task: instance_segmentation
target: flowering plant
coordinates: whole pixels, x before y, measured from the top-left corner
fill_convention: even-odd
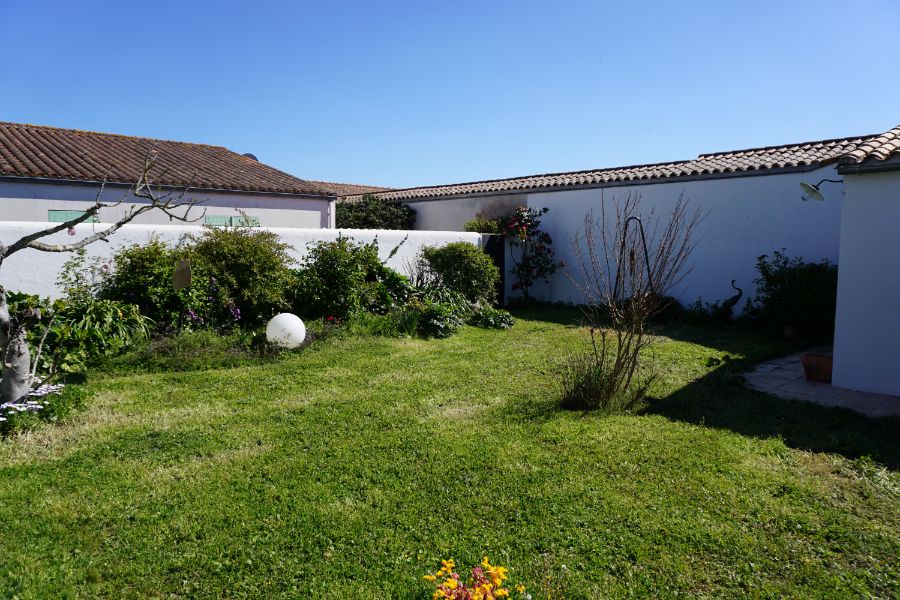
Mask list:
[[[471,569],[471,578],[464,582],[455,570],[456,566],[453,560],[443,560],[441,569],[435,573],[423,576],[425,580],[431,582],[436,586],[432,599],[437,600],[442,598],[452,600],[495,600],[510,597],[510,589],[505,587],[508,577],[508,571],[505,567],[492,565],[485,555],[480,565]],[[521,598],[530,598],[526,595],[524,585],[520,584],[514,588]]]
[[[529,298],[529,289],[540,280],[546,281],[563,264],[555,259],[551,237],[540,229],[541,216],[548,212],[549,208],[535,209],[519,207],[509,219],[506,226],[506,234],[512,248],[518,248],[518,259],[515,252],[512,253],[513,264],[512,273],[517,280],[512,286],[512,290],[521,290],[525,298]]]

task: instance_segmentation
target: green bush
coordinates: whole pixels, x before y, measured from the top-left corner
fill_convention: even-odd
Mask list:
[[[454,242],[441,247],[427,247],[422,250],[422,257],[429,271],[434,277],[438,285],[460,293],[470,302],[490,304],[496,300],[497,294],[496,287],[500,279],[499,269],[488,255],[474,245],[464,242]]]
[[[294,285],[293,273],[291,268],[293,261],[288,252],[289,246],[281,241],[277,234],[266,230],[250,227],[219,228],[209,227],[186,248],[186,254],[207,279],[208,292],[207,299],[209,303],[207,317],[214,326],[226,326],[236,321],[248,327],[261,324],[276,314],[289,308],[289,294]]]
[[[388,200],[382,200],[370,194],[366,194],[359,200],[354,202],[342,201],[337,203],[336,210],[336,224],[338,228],[410,230],[414,228],[415,218],[415,211],[408,206],[396,201]]]
[[[157,238],[144,245],[134,245],[117,250],[107,268],[94,269],[100,276],[97,292],[98,298],[136,304],[141,313],[156,322],[156,331],[161,333],[206,327],[229,329],[235,325],[254,326],[262,323],[275,314],[289,308],[290,293],[295,285],[288,247],[272,232],[249,227],[210,228],[176,248],[170,248]],[[193,285],[180,290],[174,289],[172,280],[177,263],[182,259],[190,259]]]
[[[748,305],[749,316],[779,333],[787,333],[815,342],[826,342],[833,339],[837,288],[837,267],[826,260],[818,263],[805,262],[800,258],[788,258],[783,252],[775,251],[770,259],[766,254],[757,258],[757,270],[760,276],[756,281],[757,287],[755,298]]]
[[[473,326],[483,328],[504,329],[508,329],[512,327],[514,323],[514,319],[510,313],[504,310],[495,308],[488,306],[484,306],[474,310],[469,318],[468,323]]]
[[[463,227],[464,231],[485,234],[496,234],[500,235],[505,233],[506,223],[507,219],[501,217],[490,219],[489,218],[475,217],[465,223]]]
[[[124,247],[117,250],[109,263],[100,269],[100,280],[97,285],[97,298],[136,305],[141,314],[153,321],[157,331],[177,330],[192,323],[189,315],[196,315],[193,320],[203,319],[207,312],[207,298],[206,289],[208,282],[199,265],[193,268],[194,283],[191,287],[176,291],[173,287],[172,279],[178,259],[185,256],[184,250],[170,248],[158,239],[153,239],[146,244]]]
[[[463,323],[459,315],[457,307],[450,304],[444,304],[426,301],[418,311],[419,315],[417,325],[419,334],[426,338],[445,338],[454,335]]]
[[[12,292],[7,295],[10,313],[30,311],[39,316],[27,332],[32,359],[38,361],[37,375],[57,374],[63,376],[85,372],[88,366],[100,358],[116,355],[126,350],[139,346],[147,340],[152,323],[140,314],[137,306],[114,301],[89,298],[65,299],[53,301],[26,294]]]
[[[352,238],[341,237],[334,241],[322,241],[311,247],[302,267],[295,272],[295,287],[293,295],[294,312],[305,318],[333,317],[342,321],[361,311],[385,313],[394,307],[402,305],[408,298],[410,287],[406,278],[383,265],[379,260],[377,243],[364,244],[354,242]]]

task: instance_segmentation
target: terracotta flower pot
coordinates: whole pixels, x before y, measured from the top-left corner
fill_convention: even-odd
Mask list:
[[[832,379],[833,359],[831,354],[811,352],[801,356],[801,360],[807,380],[826,383],[830,383]]]

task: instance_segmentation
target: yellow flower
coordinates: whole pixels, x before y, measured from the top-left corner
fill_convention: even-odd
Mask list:
[[[520,583],[516,587],[516,591],[521,594],[525,594],[526,589],[525,585]]]
[[[499,598],[500,597],[508,597],[509,595],[509,590],[505,589],[497,589],[495,592],[495,596]]]
[[[448,559],[450,560],[442,560],[442,564],[443,568],[447,570],[448,572],[453,570],[455,567],[455,563],[453,559]]]
[[[454,579],[447,579],[444,583],[444,585],[451,589],[455,589],[458,585],[458,582]]]
[[[446,597],[446,595],[444,591],[440,589],[438,589],[434,592],[433,596],[433,600],[437,600],[437,599]]]
[[[434,575],[429,575],[431,574],[423,576],[425,577],[422,578],[427,581],[434,581],[436,580],[436,576]]]

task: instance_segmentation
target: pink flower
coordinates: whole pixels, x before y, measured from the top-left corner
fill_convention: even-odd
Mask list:
[[[68,234],[68,235],[72,236],[76,235],[76,229],[73,227],[69,227],[67,232]]]

